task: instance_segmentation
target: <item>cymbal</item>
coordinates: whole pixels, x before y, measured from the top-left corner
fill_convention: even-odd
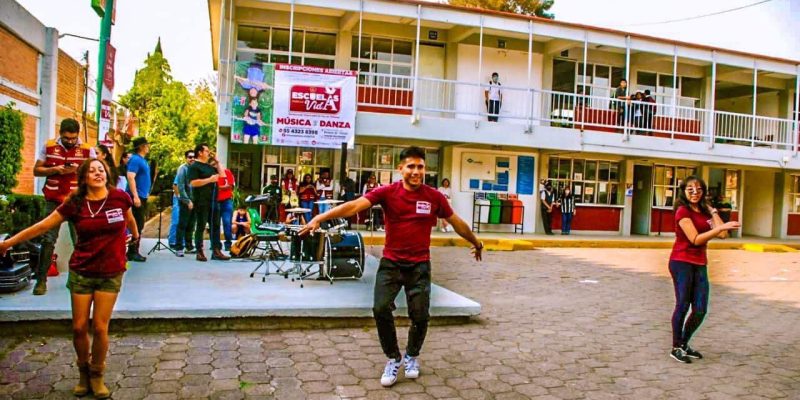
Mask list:
[[[284,210],[287,212],[294,213],[305,213],[313,211],[310,209],[305,208],[301,208],[297,207],[299,208],[292,208]]]
[[[315,204],[337,204],[345,202],[342,200],[329,199],[327,200],[316,201]]]

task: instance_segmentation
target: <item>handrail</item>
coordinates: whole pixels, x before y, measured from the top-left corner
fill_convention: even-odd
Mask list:
[[[717,143],[753,146],[763,146],[792,150],[795,125],[794,120],[764,116],[757,116],[664,103],[652,103],[611,98],[612,88],[607,96],[561,92],[551,90],[502,85],[502,101],[498,119],[502,122],[531,125],[533,124],[620,133],[626,129],[634,136],[640,135],[706,141],[710,141],[712,136]],[[477,120],[490,120],[495,116],[489,113],[486,96],[491,86],[485,83],[469,82],[427,77],[419,77],[414,91],[413,77],[374,72],[359,72],[359,106],[391,109],[410,110],[415,102],[417,112],[438,117]]]

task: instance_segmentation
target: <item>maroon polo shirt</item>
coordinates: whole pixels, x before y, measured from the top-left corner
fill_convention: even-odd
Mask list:
[[[683,219],[689,218],[692,222],[699,235],[710,230],[711,230],[711,216],[700,212],[695,211],[685,206],[681,206],[676,210],[674,219],[676,239],[670,256],[670,260],[680,261],[698,265],[707,265],[707,254],[706,256],[707,245],[705,244],[699,246],[692,244],[678,223]]]
[[[429,261],[430,257],[431,228],[437,224],[437,218],[449,218],[454,212],[443,194],[431,187],[423,184],[416,191],[410,191],[404,188],[401,180],[390,185],[377,188],[365,194],[365,198],[373,205],[382,205],[385,217],[386,237],[383,256],[391,261],[407,263],[417,263]]]

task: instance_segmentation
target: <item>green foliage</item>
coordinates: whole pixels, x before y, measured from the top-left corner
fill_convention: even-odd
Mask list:
[[[160,40],[154,53],[148,55],[143,68],[137,71],[133,87],[120,98],[120,103],[131,110],[140,121],[139,130],[148,140],[151,145],[148,158],[158,167],[158,179],[166,181],[168,176],[173,176],[183,161],[184,152],[193,148],[198,143],[205,142],[213,145],[216,141],[217,123],[217,108],[212,84],[206,81],[188,86],[181,82],[172,80],[170,65],[160,50]]]
[[[10,193],[12,189],[18,185],[17,176],[22,166],[22,149],[24,141],[23,124],[23,113],[13,108],[13,102],[4,107],[0,107],[0,193]]]
[[[11,194],[4,197],[0,195],[0,233],[16,234],[23,229],[32,225],[45,217],[45,201],[43,196],[34,195],[36,196],[27,195]]]
[[[555,19],[555,15],[547,11],[554,5],[554,0],[449,0],[447,4],[462,6],[522,14],[529,15],[533,15],[544,18]]]

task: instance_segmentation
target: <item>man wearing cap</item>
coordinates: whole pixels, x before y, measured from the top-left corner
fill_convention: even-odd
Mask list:
[[[127,191],[133,200],[133,208],[132,210],[137,226],[139,233],[143,232],[146,217],[147,201],[151,187],[151,183],[150,166],[145,157],[149,152],[150,147],[146,138],[139,136],[132,141],[134,150],[127,165],[127,173],[128,187]],[[139,251],[139,240],[130,242],[128,249],[127,255],[128,261],[145,262],[147,257],[142,256]]]
[[[41,177],[46,177],[43,192],[46,201],[45,206],[45,215],[50,215],[77,186],[77,169],[85,159],[97,157],[94,148],[81,142],[79,137],[80,125],[75,119],[68,118],[61,121],[58,138],[48,140],[45,145],[41,148],[33,169],[34,176]],[[46,285],[47,275],[55,245],[58,237],[59,227],[49,231],[43,235],[41,252],[38,265],[35,272],[37,281],[33,291],[33,295],[44,295],[47,289]],[[75,235],[71,225],[70,231],[74,240]]]

